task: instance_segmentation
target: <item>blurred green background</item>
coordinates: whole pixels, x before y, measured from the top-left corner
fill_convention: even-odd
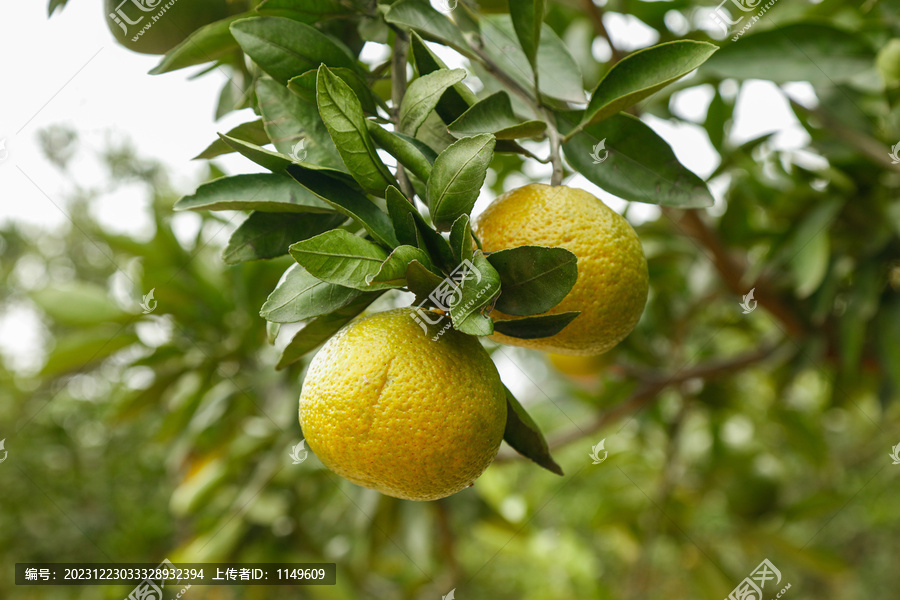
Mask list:
[[[0,228],[0,323],[37,318],[39,351],[31,358],[20,356],[18,340],[0,339],[0,433],[9,454],[0,469],[0,598],[122,598],[128,587],[16,587],[11,575],[14,562],[157,562],[161,561],[336,562],[339,583],[332,587],[193,587],[189,598],[438,598],[455,588],[458,599],[723,598],[766,557],[780,569],[788,598],[894,598],[900,585],[896,466],[889,455],[900,438],[900,174],[889,154],[900,138],[896,58],[877,53],[900,35],[900,1],[878,1],[856,6],[783,0],[745,39],[726,48],[732,54],[642,104],[642,111],[665,123],[690,125],[708,136],[721,161],[711,176],[720,201],[699,214],[665,209],[634,218],[650,264],[651,294],[643,319],[630,337],[602,361],[574,361],[488,344],[505,379],[542,427],[566,476],[557,478],[502,447],[498,461],[470,489],[436,503],[404,502],[349,484],[323,468],[314,456],[292,465],[290,449],[302,439],[296,409],[305,361],[281,371],[258,310],[291,259],[226,266],[219,255],[239,214],[197,214],[190,235],[175,232],[171,208],[179,194],[163,167],[123,143],[94,151],[80,145],[78,131],[63,128],[43,132],[46,154],[70,178],[70,157],[93,151],[107,170],[108,189],[70,188],[67,225],[51,231],[9,221]],[[769,79],[806,133],[803,151],[780,149],[775,132],[736,142],[730,131],[739,94],[756,79]],[[605,10],[638,19],[665,39],[712,36],[694,2],[610,1]],[[590,88],[603,72],[590,51],[596,24],[578,2],[552,2],[548,21],[574,51]],[[146,236],[127,236],[100,225],[88,208],[99,195],[137,189],[148,197]],[[843,33],[802,65],[760,35],[787,24],[840,27]],[[541,177],[515,155],[497,157],[489,181],[493,194]],[[693,116],[673,111],[673,95],[702,89],[707,99]],[[804,105],[787,91],[806,72],[816,101]],[[739,304],[752,287],[759,307],[745,315]],[[608,458],[595,465],[588,454],[603,439]],[[138,304],[152,288],[157,307],[146,315]],[[409,300],[389,293],[372,311]]]

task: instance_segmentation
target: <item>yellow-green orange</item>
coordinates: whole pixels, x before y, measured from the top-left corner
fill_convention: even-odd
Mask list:
[[[454,494],[472,484],[491,463],[499,449],[506,423],[506,396],[496,368],[478,340],[449,328],[434,340],[441,327],[431,326],[427,334],[414,318],[414,309],[407,308],[378,313],[347,325],[323,346],[311,363],[301,392],[299,413],[302,430],[309,447],[328,468],[352,482],[391,496],[412,500],[434,500]]]
[[[547,314],[575,311],[582,312],[573,322],[559,333],[551,337],[527,340],[494,334],[496,341],[560,354],[595,355],[608,351],[628,335],[638,322],[647,299],[649,284],[647,265],[640,241],[628,222],[593,195],[583,190],[561,186],[531,184],[501,195],[476,220],[474,229],[487,253],[509,248],[531,245],[566,248],[577,256],[578,279],[569,294]],[[517,318],[495,313],[498,319]]]

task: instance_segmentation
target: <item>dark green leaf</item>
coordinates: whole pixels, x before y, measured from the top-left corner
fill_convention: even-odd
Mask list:
[[[285,273],[281,280],[261,308],[260,315],[268,321],[280,323],[298,322],[313,317],[324,315],[343,307],[357,299],[361,294],[357,290],[323,281],[312,275],[300,265],[293,265]]]
[[[313,276],[327,282],[365,291],[371,289],[368,284],[369,278],[377,273],[388,255],[381,246],[341,229],[335,229],[294,244],[290,248],[290,255]]]
[[[362,294],[351,303],[330,313],[309,320],[294,336],[283,351],[275,368],[279,370],[299,360],[309,352],[328,340],[344,326],[360,314],[376,299],[384,292],[372,292]]]
[[[473,241],[470,219],[468,215],[462,214],[451,226],[449,243],[453,252],[454,259],[457,264],[467,260],[471,260],[473,256],[475,248]]]
[[[242,155],[259,165],[275,173],[285,170],[293,161],[292,157],[273,151],[267,149],[245,141],[234,138],[224,134],[219,134],[220,138],[228,145]]]
[[[376,241],[389,248],[393,248],[398,244],[390,219],[387,214],[367,198],[358,188],[354,180],[340,172],[314,169],[299,165],[293,165],[288,168],[288,173],[305,188],[321,199],[337,211],[357,221]]]
[[[417,302],[423,301],[443,283],[443,278],[435,274],[424,265],[416,260],[409,262],[406,273],[407,288],[416,295]]]
[[[236,21],[231,26],[232,34],[246,54],[265,72],[281,84],[286,85],[290,79],[323,64],[334,67],[356,68],[355,60],[346,47],[335,39],[310,26],[290,19],[278,17],[254,17]]]
[[[238,49],[239,47],[230,30],[230,25],[237,20],[244,18],[252,13],[239,14],[204,26],[193,32],[182,42],[167,52],[159,64],[151,70],[149,74],[160,74],[216,60]]]
[[[428,156],[435,154],[426,145],[408,136],[400,135],[388,131],[380,125],[369,119],[367,125],[369,132],[375,143],[392,155],[415,176],[426,182],[430,176],[433,160],[429,161]]]
[[[361,75],[350,69],[337,67],[330,69],[332,73],[341,78],[355,93],[365,113],[373,115],[377,113],[375,98],[369,85]],[[315,106],[316,101],[317,70],[311,70],[290,80],[287,87],[299,97]]]
[[[445,43],[465,55],[471,56],[471,52],[461,31],[447,16],[437,11],[425,0],[402,0],[392,5],[385,16],[386,20],[405,29],[413,29],[427,39]]]
[[[595,89],[584,115],[584,124],[597,123],[633,105],[694,70],[704,63],[718,48],[710,43],[688,40],[677,40],[637,51],[618,62],[606,74]]]
[[[248,142],[258,146],[262,146],[270,142],[265,130],[261,119],[239,125],[229,131],[226,135],[231,138]],[[234,152],[236,151],[222,139],[220,138],[215,141],[211,144],[202,152],[195,157],[195,159],[211,159],[217,156]]]
[[[378,155],[367,128],[366,121],[360,103],[352,89],[324,65],[319,68],[317,83],[317,99],[320,114],[346,166],[357,181],[370,193],[383,197],[385,189],[388,185],[397,185],[396,180],[381,160]]]
[[[409,264],[414,260],[418,262],[430,270],[433,270],[429,256],[421,249],[407,245],[401,245],[394,249],[374,276],[367,279],[371,289],[385,289],[402,287],[406,285],[406,274]]]
[[[441,69],[418,77],[410,84],[402,99],[399,110],[399,131],[411,135],[415,135],[427,116],[432,112],[447,89],[465,79],[467,72],[463,69],[457,69],[451,70]]]
[[[446,91],[441,97],[435,109],[442,120],[446,123],[451,123],[477,101],[476,95],[463,83],[457,83]],[[444,62],[434,54],[418,34],[414,30],[411,34],[411,48],[417,71],[420,76],[442,69],[447,68]]]
[[[413,217],[413,223],[417,232],[415,244],[419,247],[427,251],[440,267],[447,270],[452,269],[456,264],[449,244],[444,238],[427,224],[422,216],[411,202],[396,188],[390,186],[386,195],[386,202],[392,222],[401,223],[407,243],[412,246],[414,241],[411,236],[414,232],[409,229],[409,216]],[[421,238],[421,244],[417,239]]]
[[[536,69],[538,48],[540,39],[544,13],[544,0],[508,0],[509,12],[521,46],[532,67]]]
[[[280,213],[288,212],[301,213],[311,212],[324,213],[335,212],[331,206],[290,178],[275,174],[248,174],[221,178],[200,186],[194,194],[181,198],[174,206],[174,210],[251,210]]]
[[[496,309],[506,314],[517,316],[526,316],[544,313],[558,304],[569,292],[577,279],[577,258],[573,253],[562,248],[548,248],[536,246],[525,246],[498,251],[492,254],[487,258],[499,273],[501,282],[501,294],[495,305]]]
[[[94,364],[139,341],[135,333],[116,324],[109,324],[58,336],[55,340],[55,344],[48,354],[47,359],[40,373],[41,377],[53,377],[66,373],[85,369],[90,365]]]
[[[509,139],[537,137],[543,134],[546,128],[546,123],[539,120],[522,121],[514,114],[509,95],[503,90],[487,97],[474,105],[448,126],[448,130],[457,137],[473,136],[482,133],[493,133],[497,139]]]
[[[507,388],[507,420],[504,435],[504,439],[511,447],[524,456],[550,471],[559,475],[564,475],[562,469],[554,460],[550,454],[548,445],[538,426],[513,395]]]
[[[338,226],[345,220],[344,215],[320,214],[268,213],[254,211],[233,233],[223,253],[223,261],[228,264],[236,264],[243,261],[273,258],[287,254],[289,246],[294,242],[306,239]]]
[[[600,187],[627,200],[686,208],[698,208],[712,206],[713,199],[704,181],[679,163],[670,146],[648,126],[638,119],[626,114],[618,114],[600,123],[587,127],[563,145],[566,160],[575,170]]]
[[[448,308],[455,327],[458,330],[470,315],[481,313],[482,309],[490,305],[494,299],[501,292],[499,275],[480,250],[475,252],[470,266],[464,263],[458,266],[448,277],[448,281],[453,283],[458,287],[448,296],[441,295],[441,302]],[[484,327],[478,327],[479,332]],[[444,290],[449,290],[445,285]]]
[[[478,197],[493,155],[496,140],[492,134],[483,134],[477,136],[461,139],[450,146],[439,155],[434,164],[431,177],[427,183],[427,200],[432,219],[439,230],[447,230],[458,217],[471,211]]]
[[[548,315],[534,316],[511,320],[498,320],[494,322],[495,331],[511,337],[522,339],[533,339],[549,337],[555,335],[560,332],[576,318],[581,313],[576,311]]]
[[[345,2],[338,0],[304,0],[300,3],[296,0],[265,0],[256,8],[257,12],[264,16],[283,17],[306,23],[311,25],[329,18],[341,17],[353,13],[353,9]]]

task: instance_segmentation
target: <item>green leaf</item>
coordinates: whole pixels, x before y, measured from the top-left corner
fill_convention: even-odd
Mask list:
[[[131,345],[140,342],[133,331],[124,331],[120,325],[109,324],[86,330],[82,330],[57,337],[53,348],[49,353],[46,361],[40,373],[41,377],[54,377],[74,371],[82,370],[102,360]]]
[[[467,72],[463,69],[457,69],[449,70],[441,69],[419,77],[410,84],[402,99],[399,110],[399,131],[411,135],[415,135],[427,116],[432,112],[447,89],[465,79]]]
[[[603,189],[627,200],[685,208],[698,208],[711,206],[714,202],[706,183],[695,174],[679,163],[671,147],[648,126],[638,119],[626,114],[618,114],[600,123],[587,127],[563,145],[566,160],[575,170]],[[560,127],[565,123],[561,117]]]
[[[533,339],[549,337],[555,335],[560,332],[578,316],[580,312],[574,311],[549,315],[533,316],[512,320],[498,320],[494,322],[495,331],[511,337],[522,339]]]
[[[398,185],[393,176],[378,156],[374,145],[369,133],[359,100],[348,85],[323,65],[319,69],[317,83],[317,99],[320,114],[345,164],[355,179],[370,193],[383,197],[385,189],[388,185]]]
[[[585,99],[584,86],[580,68],[562,41],[548,25],[544,24],[542,28],[537,61],[540,89],[543,96],[569,102],[583,103]],[[532,70],[529,60],[519,45],[511,18],[507,15],[489,15],[481,19],[482,37],[484,41],[484,51],[502,71],[506,73],[525,89],[530,91],[534,87]]]
[[[462,214],[470,213],[478,197],[491,161],[496,140],[490,133],[461,139],[450,146],[439,155],[434,164],[431,177],[427,183],[427,202],[433,220],[438,230],[448,230],[454,221]]]
[[[289,246],[294,242],[309,238],[340,225],[345,219],[344,215],[321,214],[266,213],[254,211],[233,233],[222,255],[225,264],[236,264],[240,262],[273,258],[287,254]]]
[[[535,246],[525,246],[498,251],[492,254],[487,258],[500,275],[502,292],[495,305],[496,309],[508,315],[521,316],[535,315],[548,311],[565,298],[577,280],[577,258],[573,253],[562,248],[550,248]]]
[[[461,263],[465,260],[471,260],[474,254],[475,246],[474,248],[470,219],[468,215],[463,214],[454,221],[450,231],[450,238],[449,240],[454,259],[457,264]]]
[[[416,260],[412,260],[407,267],[406,276],[407,288],[416,295],[417,302],[423,301],[443,283],[444,279],[431,271],[424,265]]]
[[[435,110],[445,123],[451,123],[477,101],[476,95],[463,83],[457,83],[446,90],[436,105]],[[441,69],[447,69],[446,64],[431,50],[414,30],[411,34],[410,45],[416,68],[420,76],[428,74]]]
[[[280,323],[298,322],[313,317],[324,315],[345,306],[360,296],[360,291],[321,280],[310,273],[298,264],[289,268],[261,308],[260,315],[268,321]]]
[[[262,119],[238,125],[225,134],[230,138],[237,139],[257,145],[262,146],[270,142],[269,138],[264,128]],[[193,159],[211,159],[217,156],[235,152],[234,148],[220,138],[215,141],[204,150]]]
[[[335,229],[309,239],[295,243],[290,248],[290,255],[313,276],[327,282],[365,291],[371,289],[368,284],[369,277],[377,274],[388,255],[384,249],[376,244],[341,229]]]
[[[275,368],[280,370],[297,361],[314,349],[328,340],[344,326],[358,316],[376,299],[384,292],[361,293],[353,302],[343,307],[308,321],[293,337],[283,351]]]
[[[182,42],[167,52],[158,65],[148,73],[156,75],[216,60],[239,49],[238,44],[231,32],[230,27],[233,22],[246,17],[251,13],[244,13],[211,23],[200,28],[193,32]]]
[[[488,336],[492,335],[494,331],[492,318],[480,312],[476,312],[469,315],[460,321],[453,323],[454,328],[459,331],[468,335],[479,336]]]
[[[805,298],[818,289],[827,273],[830,256],[830,247],[829,232],[825,230],[818,233],[804,246],[791,263],[795,281],[796,293],[798,298]]]
[[[182,198],[174,204],[174,210],[253,210],[265,212],[282,213],[288,212],[299,213],[311,212],[324,213],[335,212],[331,206],[290,178],[276,174],[247,174],[221,178],[200,186],[194,194]]]
[[[498,139],[508,139],[540,137],[546,129],[546,122],[538,120],[521,121],[514,113],[509,95],[504,91],[500,91],[485,98],[474,105],[448,126],[448,130],[457,137],[473,136],[482,133],[492,133]]]
[[[559,475],[564,475],[563,471],[551,456],[548,445],[542,433],[536,423],[507,388],[507,421],[503,439],[516,451],[548,470]]]
[[[257,12],[264,16],[283,17],[306,23],[311,25],[324,20],[353,14],[353,9],[346,3],[339,0],[304,0],[300,3],[296,0],[265,0],[256,8]]]
[[[367,120],[367,126],[373,141],[393,156],[415,176],[426,182],[430,176],[433,160],[429,162],[429,156],[435,154],[427,146],[417,140],[404,135],[399,135],[388,131],[378,124],[371,120]]]
[[[464,263],[458,266],[448,277],[448,281],[457,285],[456,289],[449,295],[441,294],[441,303],[448,308],[454,324],[454,328],[459,329],[470,315],[481,313],[483,308],[487,307],[501,291],[500,276],[480,250],[475,252],[470,266]],[[449,291],[448,287],[444,286],[443,291]]]
[[[637,51],[624,58],[613,66],[601,80],[593,92],[584,116],[583,124],[591,124],[599,122],[641,101],[702,65],[718,48],[714,44],[690,40],[677,40]]]
[[[344,81],[353,91],[357,97],[365,113],[373,115],[377,114],[375,98],[369,85],[364,78],[355,71],[345,68],[337,67],[329,70]],[[315,106],[316,102],[317,70],[311,70],[288,81],[288,89],[303,100]]]
[[[224,134],[219,134],[220,138],[228,145],[242,155],[257,164],[275,173],[285,170],[289,165],[293,164],[293,159],[278,152],[273,151],[242,140],[236,139]]]
[[[322,64],[335,67],[357,68],[355,59],[343,44],[313,27],[290,19],[278,17],[255,17],[236,21],[231,26],[232,34],[246,54],[265,72],[281,84],[286,85],[290,79],[311,69],[316,69]]]
[[[412,235],[417,232],[415,245],[427,251],[429,254],[442,269],[451,270],[457,263],[454,259],[453,253],[448,242],[442,236],[429,226],[413,204],[396,188],[389,187],[386,196],[387,207],[393,223],[400,223],[407,245],[413,245],[414,241]],[[411,215],[415,231],[409,229],[409,219]],[[417,240],[421,236],[421,245]]]
[[[259,109],[264,120],[264,126],[269,138],[280,153],[291,156],[295,161],[309,162],[343,170],[344,165],[324,124],[319,116],[315,102],[311,103],[305,102],[280,84],[267,77],[262,77],[255,83]]]
[[[859,74],[872,69],[876,54],[862,36],[823,24],[797,23],[748,35],[722,48],[704,65],[704,71],[724,78],[729,77],[740,79],[762,79],[782,83],[793,81],[807,81],[816,86],[823,85],[827,86],[851,80]]]
[[[51,318],[53,322],[63,325],[82,327],[112,321],[124,321],[132,317],[120,308],[103,287],[91,283],[74,281],[75,282],[62,283],[31,292],[30,296],[33,302]]]
[[[461,31],[448,17],[432,8],[429,3],[424,0],[401,0],[391,6],[385,16],[385,20],[406,29],[413,29],[427,39],[447,44],[465,55],[471,57],[472,53]]]
[[[409,265],[413,260],[433,271],[430,258],[427,253],[420,249],[409,245],[401,245],[394,249],[381,266],[378,272],[367,279],[371,289],[385,289],[402,287],[406,285],[406,273]]]
[[[538,49],[540,40],[544,13],[544,0],[509,0],[508,4],[510,16],[521,46],[532,67],[536,70]]]
[[[340,172],[314,169],[298,165],[293,165],[288,168],[288,173],[305,188],[321,199],[337,211],[355,220],[379,243],[390,249],[398,245],[389,216],[365,196],[358,188],[354,180]]]

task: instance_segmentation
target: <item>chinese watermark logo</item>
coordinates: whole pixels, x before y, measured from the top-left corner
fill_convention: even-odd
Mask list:
[[[774,580],[772,587],[776,586],[781,583],[782,577],[781,573],[768,559],[764,559],[728,596],[725,600],[762,600],[762,595],[767,583]],[[792,586],[789,582],[775,597],[780,598]]]
[[[744,20],[745,16],[742,16],[735,20],[732,20],[728,12],[722,8],[729,1],[741,11],[747,13],[755,11],[759,6],[763,0],[723,0],[710,14],[710,19],[725,32],[726,36],[731,33],[731,27],[737,26]],[[765,5],[759,8],[756,14],[750,17],[750,21],[745,25],[732,37],[732,41],[736,41],[758,21],[778,0],[769,0]]]
[[[900,444],[892,447],[892,453],[888,455],[892,458],[892,460],[894,465],[900,464]],[[2,449],[2,441],[0,441],[0,449]]]
[[[428,325],[438,325],[443,318],[462,301],[464,286],[473,279],[476,285],[482,281],[482,274],[470,260],[463,260],[450,275],[414,308],[414,312],[411,316],[428,335]],[[469,300],[463,310],[470,308],[479,299],[492,288],[492,284],[488,284],[478,291],[477,295]],[[437,335],[431,339],[435,342],[451,325],[449,318],[448,321]],[[427,301],[433,304],[442,314],[422,308]]]
[[[442,595],[442,600],[454,600],[455,598],[455,588],[453,588],[448,594],[444,595]]]
[[[892,160],[892,164],[900,164],[900,141],[897,144],[893,146],[889,155]],[[0,160],[2,160],[2,156],[0,156]],[[0,145],[0,148],[2,148],[2,145]]]
[[[755,288],[752,288],[749,293],[743,296],[743,299],[740,305],[743,310],[743,314],[748,314],[752,312],[757,306],[757,302],[754,298],[754,294]]]
[[[292,447],[290,455],[293,461],[292,465],[293,464],[300,464],[306,460],[308,456],[308,452],[305,448],[305,440]]]
[[[0,457],[0,463],[2,463],[6,461],[8,456],[8,451],[5,450],[5,438],[2,440],[0,440],[0,452],[2,452],[2,457]]]
[[[293,146],[291,152],[291,156],[295,161],[299,162],[303,162],[307,157],[307,150],[305,146],[306,141],[305,139],[301,139]]]
[[[605,461],[608,456],[608,451],[605,450],[605,437],[603,440],[594,446],[592,446],[592,451],[589,455],[592,460],[592,464],[599,464]],[[603,454],[601,458],[599,454],[602,450]]]
[[[141,24],[145,19],[146,13],[157,12],[153,15],[149,15],[149,19],[131,39],[134,43],[159,20],[178,0],[169,0],[165,5],[160,7],[164,0],[123,0],[108,16],[114,23],[120,27],[125,35],[129,35],[129,27]]]
[[[593,150],[590,155],[594,164],[600,164],[608,158],[609,154],[605,147],[606,138],[605,138],[593,146]],[[601,150],[603,153],[602,158],[600,154]]]
[[[148,314],[154,311],[158,304],[156,300],[154,300],[154,294],[155,288],[153,288],[148,294],[144,295],[141,303],[141,307],[144,314]]]
[[[154,575],[159,577],[145,579],[134,588],[124,600],[163,600],[163,594],[162,590],[165,586],[165,581],[170,570],[173,574],[175,570],[175,565],[165,558],[162,563],[156,567]],[[184,591],[184,590],[179,594],[179,598]]]
[[[437,0],[436,5],[437,10],[447,13],[451,12],[458,7],[458,0]]]

